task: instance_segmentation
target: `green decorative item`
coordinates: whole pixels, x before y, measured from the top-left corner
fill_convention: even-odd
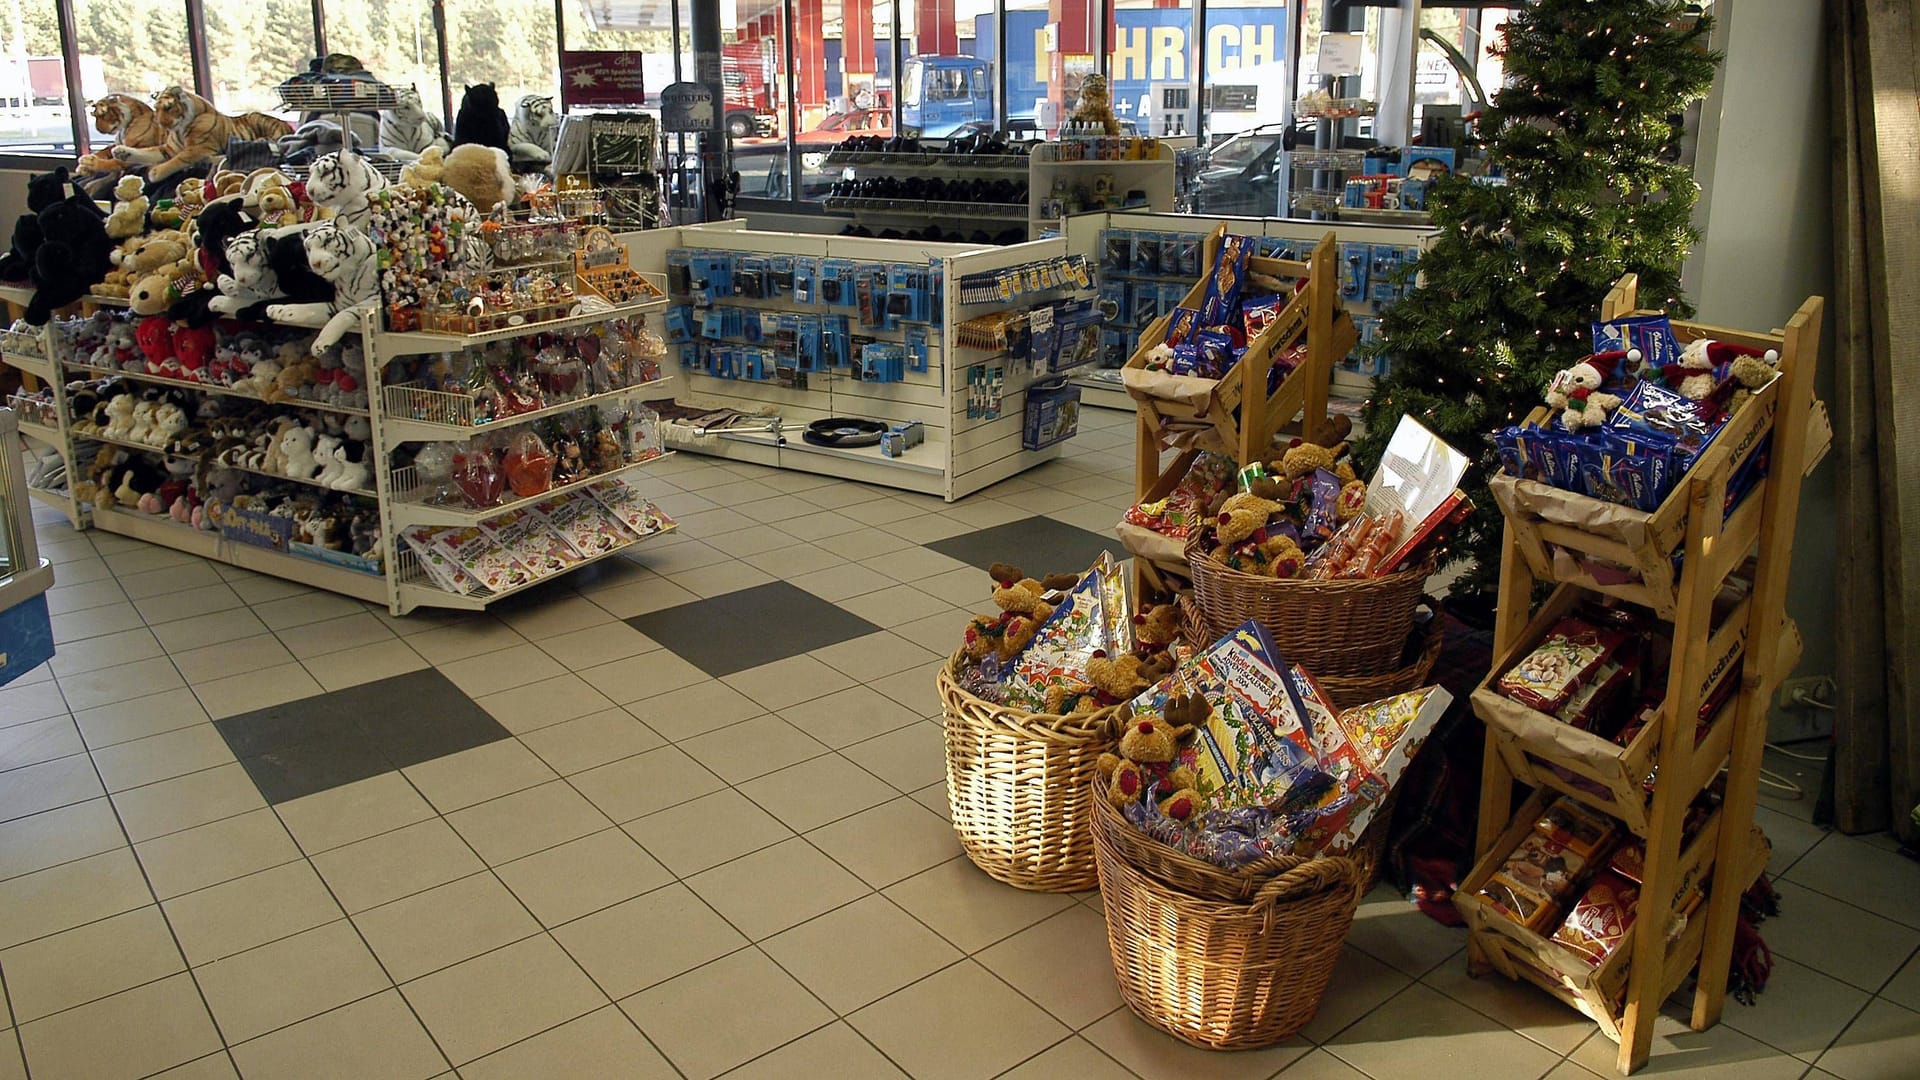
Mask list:
[[[1610,287],[1623,273],[1638,273],[1641,304],[1683,317],[1692,310],[1679,291],[1682,263],[1697,235],[1689,222],[1698,191],[1689,166],[1679,161],[1680,115],[1709,91],[1720,57],[1704,49],[1709,20],[1684,14],[1682,4],[1668,0],[1539,0],[1506,16],[1502,50],[1506,82],[1477,128],[1495,183],[1456,175],[1436,181],[1426,201],[1439,235],[1434,245],[1402,273],[1419,273],[1422,282],[1386,311],[1372,355],[1393,357],[1363,413],[1368,434],[1353,447],[1363,475],[1373,470],[1401,415],[1409,414],[1476,461],[1465,488],[1476,509],[1454,541],[1453,556],[1469,563],[1451,591],[1458,600],[1477,595],[1490,603],[1499,566],[1501,515],[1485,484],[1498,469],[1490,432],[1523,419],[1539,403],[1552,375],[1593,353],[1590,328]]]

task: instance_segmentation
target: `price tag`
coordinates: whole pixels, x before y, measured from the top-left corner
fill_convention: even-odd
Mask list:
[[[1364,33],[1323,33],[1319,40],[1317,73],[1322,76],[1338,76],[1362,73]]]

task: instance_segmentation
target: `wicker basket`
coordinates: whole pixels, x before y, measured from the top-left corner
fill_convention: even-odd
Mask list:
[[[1195,595],[1211,642],[1253,618],[1269,630],[1284,656],[1314,672],[1316,677],[1377,676],[1400,666],[1402,650],[1432,564],[1380,577],[1349,579],[1278,579],[1242,572],[1210,559],[1197,536],[1185,548]]]
[[[1433,613],[1422,650],[1412,663],[1386,674],[1371,676],[1321,676],[1315,671],[1315,679],[1337,708],[1342,710],[1410,691],[1426,684],[1439,655],[1444,640],[1444,620],[1440,603],[1432,597],[1424,597],[1424,601]],[[1188,646],[1198,652],[1218,640],[1218,635],[1210,635],[1203,614],[1191,595],[1180,599],[1184,638]]]
[[[1089,801],[1099,756],[1117,745],[1111,707],[1089,715],[1061,716],[1033,713],[983,700],[961,688],[956,678],[961,657],[958,653],[937,674],[937,685],[945,710],[946,781],[952,821],[966,855],[987,874],[1004,883],[1031,891],[1066,892],[1090,890],[1097,884]]]
[[[1363,868],[1356,859],[1338,857],[1274,860],[1275,876],[1239,883],[1255,885],[1248,899],[1224,900],[1198,894],[1131,863],[1122,845],[1128,834],[1139,835],[1116,810],[1097,799],[1095,836],[1101,892],[1115,972],[1123,999],[1142,1019],[1181,1040],[1210,1049],[1248,1049],[1272,1045],[1299,1031],[1312,1020],[1338,960],[1359,900]],[[1202,875],[1202,885],[1217,879]]]

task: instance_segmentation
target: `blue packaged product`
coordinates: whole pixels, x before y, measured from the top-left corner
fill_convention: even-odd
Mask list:
[[[1136,274],[1149,275],[1158,273],[1161,245],[1161,233],[1142,230],[1133,234],[1131,271]]]
[[[1177,345],[1187,342],[1199,329],[1199,310],[1191,308],[1179,307],[1172,310],[1167,327],[1165,342],[1170,345]]]
[[[1678,361],[1681,348],[1673,332],[1669,318],[1664,315],[1642,315],[1591,324],[1593,345],[1595,353],[1618,350],[1638,349],[1642,352],[1641,366],[1630,370],[1623,364],[1616,372],[1615,381],[1623,381],[1645,370],[1659,371],[1664,366]]]
[[[1134,233],[1130,230],[1108,229],[1102,231],[1102,250],[1101,265],[1103,270],[1126,273],[1132,270],[1132,247]]]
[[[1198,373],[1210,378],[1222,377],[1235,361],[1235,351],[1231,336],[1216,330],[1202,330],[1193,337],[1198,351]]]
[[[1678,468],[1684,472],[1705,451],[1724,424],[1724,419],[1710,420],[1696,401],[1656,383],[1641,381],[1631,388],[1607,423],[1607,428],[1663,435],[1672,439]]]
[[[1520,428],[1510,426],[1496,431],[1493,436],[1497,454],[1504,474],[1516,478],[1527,478],[1529,465],[1524,442],[1520,436]]]
[[[1397,275],[1402,263],[1402,249],[1394,245],[1376,244],[1371,246],[1370,253],[1369,282],[1367,288],[1367,299],[1377,304],[1391,303],[1399,294]]]
[[[1340,247],[1340,294],[1342,299],[1349,302],[1358,302],[1366,299],[1370,271],[1371,245],[1357,243],[1342,243]]]
[[[1246,262],[1253,238],[1240,235],[1228,235],[1223,240],[1219,255],[1209,275],[1200,311],[1202,325],[1211,326],[1226,323],[1237,309],[1245,275]]]

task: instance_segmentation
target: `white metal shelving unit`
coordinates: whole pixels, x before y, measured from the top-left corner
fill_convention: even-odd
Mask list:
[[[1064,215],[1050,215],[1045,211],[1056,180],[1065,179],[1070,186],[1088,185],[1103,176],[1110,178],[1116,196],[1123,197],[1130,191],[1142,191],[1147,203],[1137,209],[1164,213],[1173,211],[1176,182],[1175,150],[1166,142],[1155,142],[1155,157],[1111,160],[1060,157],[1066,144],[1050,142],[1037,145],[1032,152],[1029,176],[1029,238],[1038,238],[1050,231],[1057,234],[1064,230],[1066,218],[1081,213],[1095,213],[1109,208],[1094,207]]]
[[[552,576],[538,577],[518,587],[492,594],[460,595],[437,588],[418,568],[400,535],[407,529],[425,525],[472,525],[537,501],[626,475],[659,459],[653,458],[558,486],[538,496],[479,510],[431,505],[421,501],[410,468],[393,469],[390,452],[403,443],[463,439],[530,423],[557,414],[627,399],[658,397],[667,392],[671,379],[659,379],[509,417],[472,424],[440,422],[391,413],[380,375],[386,363],[400,356],[457,352],[490,342],[657,313],[667,305],[663,299],[470,336],[380,330],[375,312],[363,312],[360,331],[365,346],[369,405],[364,409],[293,398],[270,404],[368,418],[375,490],[347,492],[376,502],[386,555],[382,574],[372,574],[302,556],[229,540],[217,532],[192,528],[166,517],[78,503],[71,495],[79,443],[91,441],[146,453],[163,453],[161,448],[75,429],[65,391],[66,371],[94,378],[113,376],[136,382],[256,401],[259,397],[228,387],[132,372],[109,371],[59,358],[51,329],[39,332],[40,357],[0,350],[0,361],[38,378],[51,388],[59,426],[21,425],[25,434],[58,449],[67,462],[69,482],[65,490],[29,489],[29,496],[62,509],[78,528],[93,527],[387,606],[396,616],[422,606],[477,610]],[[651,533],[577,563],[572,569],[645,542]],[[0,299],[24,305],[30,290],[0,286]],[[233,466],[221,466],[285,481],[313,483]],[[94,297],[87,301],[97,306],[124,305],[124,301]]]

